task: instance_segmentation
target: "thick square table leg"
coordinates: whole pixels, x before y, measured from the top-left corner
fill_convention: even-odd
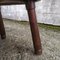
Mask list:
[[[5,30],[2,17],[1,12],[1,6],[0,9],[0,34],[2,39],[5,39],[6,37]]]
[[[37,55],[41,54],[42,54],[42,53],[41,40],[39,34],[37,22],[35,10],[35,3],[32,1],[28,1],[30,2],[26,2],[26,7],[28,12],[30,25],[32,34],[33,42],[35,50],[35,54],[39,54]]]

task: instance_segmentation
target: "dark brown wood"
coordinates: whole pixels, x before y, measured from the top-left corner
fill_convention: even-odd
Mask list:
[[[12,1],[6,0],[1,2],[0,1],[0,5],[15,5],[20,4],[18,5],[23,4],[25,3],[21,1]]]
[[[31,1],[35,2],[36,1],[41,1],[39,0],[0,0],[0,5],[12,5],[21,4],[25,4],[25,2]]]
[[[0,9],[0,30],[1,38],[4,39],[6,38],[5,30],[2,18],[1,11],[1,6]]]
[[[42,50],[41,41],[39,34],[37,22],[35,10],[35,3],[33,1],[29,1],[31,2],[26,3],[26,7],[28,12],[30,25],[32,34],[33,42],[33,43],[35,50],[35,54],[42,54]]]

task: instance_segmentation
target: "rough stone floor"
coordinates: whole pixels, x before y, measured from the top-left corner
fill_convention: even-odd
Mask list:
[[[42,55],[38,56],[39,55],[34,55],[34,52],[32,40],[30,29],[29,23],[23,24],[21,22],[21,24],[17,22],[12,21],[8,20],[10,21],[7,20],[4,20],[5,27],[6,33],[6,39],[2,40],[1,39],[0,37],[0,60],[60,60],[60,31],[57,31],[45,29],[41,27],[39,27],[39,30],[41,38],[43,52]]]

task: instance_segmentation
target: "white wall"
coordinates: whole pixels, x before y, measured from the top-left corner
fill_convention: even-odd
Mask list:
[[[60,0],[42,0],[36,3],[36,10],[37,20],[39,23],[43,23],[48,24],[56,25],[60,26]],[[16,20],[28,21],[28,17],[27,12],[25,6],[26,5],[14,5],[16,6],[13,5],[11,6],[2,6],[2,8],[1,9],[3,18],[6,18]]]

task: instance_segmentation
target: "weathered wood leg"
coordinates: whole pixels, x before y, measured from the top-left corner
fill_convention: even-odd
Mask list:
[[[30,25],[32,34],[33,42],[35,50],[35,54],[39,54],[38,55],[42,54],[42,53],[41,40],[39,34],[37,22],[35,10],[35,4],[32,0],[30,3],[30,1],[26,3],[26,7],[28,12]]]
[[[1,12],[1,6],[0,9],[0,30],[1,38],[4,39],[6,38],[5,30],[2,17]]]

